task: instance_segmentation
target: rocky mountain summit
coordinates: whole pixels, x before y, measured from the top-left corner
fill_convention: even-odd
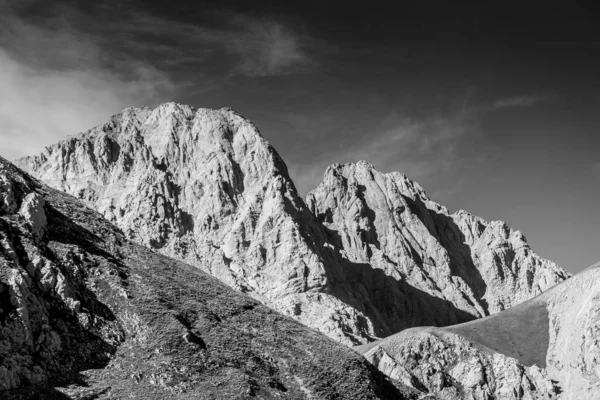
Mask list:
[[[430,200],[420,186],[399,174],[381,174],[365,163],[329,167],[322,184],[308,196],[307,204],[299,197],[285,164],[252,123],[230,109],[209,110],[169,103],[153,108],[126,109],[102,125],[48,147],[41,155],[18,160],[17,165],[51,186],[73,195],[120,227],[125,235],[138,243],[202,269],[231,286],[341,342],[352,345],[366,343],[413,326],[455,324],[500,311],[532,297],[569,277],[560,267],[534,254],[522,235],[500,222],[487,222],[463,212],[452,213]]]
[[[174,260],[128,240],[121,231],[96,212],[86,208],[73,197],[39,183],[0,157],[0,399],[167,399],[244,399],[248,398],[331,399],[395,399],[412,398],[411,391],[389,380],[354,351],[270,309],[248,296],[235,291],[199,269]]]
[[[567,400],[600,398],[600,347],[600,262],[539,296],[507,310],[482,319],[444,328],[412,328],[377,342],[358,347],[359,352],[386,374],[426,393],[433,393],[444,399],[558,399]]]
[[[487,222],[462,210],[452,214],[444,207],[431,200],[419,184],[398,173],[382,174],[365,161],[354,164],[334,165],[327,169],[323,182],[306,197],[308,206],[330,232],[334,232],[339,246],[349,260],[383,271],[387,276],[409,285],[437,298],[446,299],[458,309],[478,318],[501,311],[535,296],[564,280],[568,275],[557,265],[536,255],[520,232],[512,230],[502,221]],[[398,318],[388,317],[392,332],[414,326],[413,313],[422,318],[419,325],[439,325],[439,315],[442,310],[436,310],[431,314],[426,310],[412,310],[406,306],[392,311]]]

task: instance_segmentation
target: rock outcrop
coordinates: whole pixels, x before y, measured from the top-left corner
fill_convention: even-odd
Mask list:
[[[358,351],[362,353],[383,372],[423,392],[436,394],[443,398],[487,399],[491,398],[514,399],[557,399],[568,400],[600,398],[600,311],[600,262],[539,296],[506,310],[482,319],[444,328],[413,328],[374,343],[358,347]]]
[[[127,237],[162,253],[198,267],[237,289],[347,345],[365,343],[416,325],[442,326],[462,322],[510,307],[565,279],[567,274],[557,266],[536,256],[518,232],[511,231],[502,223],[489,223],[465,213],[449,214],[444,208],[430,201],[419,186],[397,175],[383,176],[364,164],[330,168],[322,185],[308,196],[309,208],[298,195],[286,167],[273,148],[262,138],[253,124],[230,109],[209,110],[168,103],[153,109],[127,109],[105,124],[51,146],[40,155],[19,160],[18,165],[51,186],[76,196],[121,228]],[[9,193],[1,201],[10,202]]]
[[[537,365],[525,366],[515,359],[505,355],[491,351],[478,343],[474,343],[458,335],[436,328],[411,328],[389,338],[364,352],[365,358],[387,375],[421,391],[424,399],[430,394],[447,400],[481,400],[494,399],[513,400],[556,399],[561,392],[560,388],[550,379],[546,371]]]
[[[444,207],[432,201],[418,184],[399,173],[382,174],[371,165],[362,161],[356,164],[334,165],[327,169],[323,182],[306,197],[310,209],[336,238],[348,260],[379,270],[399,282],[403,282],[433,297],[446,300],[459,309],[475,317],[481,317],[501,311],[535,296],[567,278],[568,274],[555,264],[538,256],[533,252],[520,232],[509,229],[505,223],[499,221],[487,222],[462,210],[452,214]],[[397,317],[387,316],[388,324],[393,332],[415,325],[439,325],[440,310],[412,310],[408,309],[395,310]]]
[[[87,209],[73,197],[40,184],[0,157],[0,397],[4,399],[38,398],[114,399],[118,398],[159,399],[265,398],[316,399],[399,399],[412,397],[409,391],[390,381],[352,350],[270,309],[248,296],[235,291],[200,270],[133,243],[97,212]]]
[[[43,197],[36,193],[30,193],[24,198],[20,207],[19,212],[29,224],[34,235],[39,238],[42,238],[46,231],[47,220],[44,209],[45,201]]]

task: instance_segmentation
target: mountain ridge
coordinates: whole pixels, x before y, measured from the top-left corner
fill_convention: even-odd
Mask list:
[[[368,342],[416,325],[452,325],[510,307],[565,279],[568,275],[556,265],[535,255],[523,238],[500,223],[489,223],[465,213],[449,214],[446,208],[432,201],[418,184],[396,173],[397,182],[389,185],[391,193],[383,193],[376,183],[390,180],[363,161],[345,169],[362,170],[350,186],[330,174],[335,170],[341,177],[346,171],[337,164],[327,169],[322,184],[307,195],[306,203],[298,194],[282,159],[251,122],[230,109],[211,110],[169,103],[154,108],[126,109],[102,125],[48,147],[41,155],[17,160],[17,165],[50,185],[74,195],[118,225],[127,236],[162,253],[197,266],[231,286],[250,295],[343,343],[354,345]],[[325,221],[339,201],[350,207],[337,214],[337,225]],[[401,229],[386,227],[407,220]],[[393,207],[401,205],[405,209],[399,216]],[[376,215],[368,210],[381,202]],[[360,194],[363,183],[373,189]],[[377,249],[379,238],[389,247]],[[341,215],[352,215],[356,221],[344,220]],[[471,260],[472,250],[481,260]],[[484,235],[478,232],[485,224]]]

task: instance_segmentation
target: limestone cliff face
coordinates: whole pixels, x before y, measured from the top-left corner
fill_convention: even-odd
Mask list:
[[[17,164],[51,185],[73,195],[99,211],[108,219],[121,227],[125,234],[140,243],[199,266],[235,288],[271,298],[290,292],[302,292],[325,285],[325,273],[318,257],[305,240],[307,224],[301,220],[304,209],[287,174],[285,165],[252,124],[231,110],[195,110],[190,107],[169,103],[154,109],[127,109],[103,125],[51,147],[38,157],[23,160]]]
[[[381,175],[363,162],[353,166],[334,166],[327,171],[324,183],[308,196],[309,208],[298,195],[283,161],[249,121],[229,109],[209,110],[168,103],[153,109],[127,109],[105,124],[51,146],[40,155],[19,160],[18,165],[46,183],[80,199],[120,227],[127,236],[162,253],[194,265],[225,282],[341,342],[359,345],[412,326],[453,324],[498,311],[529,298],[568,276],[558,267],[534,255],[520,235],[500,223],[488,223],[465,213],[452,214],[428,199],[420,187],[397,174]]]
[[[536,255],[531,249],[520,232],[511,230],[501,221],[487,222],[462,210],[452,214],[444,207],[432,201],[418,184],[399,173],[384,174],[377,171],[367,162],[329,166],[321,185],[307,196],[307,203],[310,209],[337,238],[346,257],[353,262],[365,264],[382,271],[387,275],[438,298],[447,300],[461,310],[478,317],[501,311],[537,295],[567,278],[568,274],[555,264]],[[402,327],[399,321],[395,330]]]

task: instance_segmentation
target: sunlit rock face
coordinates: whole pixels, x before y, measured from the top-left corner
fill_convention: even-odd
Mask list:
[[[302,292],[323,286],[326,281],[324,270],[318,256],[307,241],[306,223],[301,224],[304,205],[298,198],[282,161],[250,122],[230,110],[195,110],[190,107],[169,103],[154,109],[127,109],[104,125],[51,147],[42,155],[19,163],[44,181],[81,199],[121,227],[126,235],[151,248],[197,265],[239,290],[274,297],[291,292]]]
[[[285,164],[252,123],[230,109],[210,110],[169,103],[153,108],[126,109],[105,124],[51,146],[40,155],[19,160],[18,165],[46,183],[75,196],[119,226],[128,237],[159,252],[197,266],[236,289],[246,293],[345,344],[362,344],[416,325],[449,325],[496,312],[538,294],[568,276],[559,267],[536,256],[519,233],[510,230],[502,223],[489,223],[463,212],[449,214],[446,209],[432,202],[419,186],[398,174],[383,175],[365,163],[328,168],[323,183],[307,197],[308,206],[298,195]],[[9,194],[2,201],[10,203]]]

